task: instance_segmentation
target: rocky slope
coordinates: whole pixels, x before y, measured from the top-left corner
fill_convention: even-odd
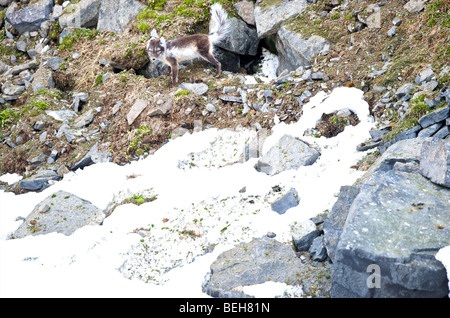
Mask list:
[[[332,288],[327,286],[322,295],[332,290],[332,296],[444,296],[447,292],[445,270],[433,257],[437,250],[450,244],[448,202],[444,200],[449,188],[450,84],[450,5],[444,1],[305,1],[221,1],[230,15],[231,35],[215,51],[225,71],[217,80],[212,66],[201,62],[184,64],[179,74],[181,85],[171,88],[166,66],[150,63],[144,46],[154,28],[167,39],[197,32],[208,32],[208,1],[143,1],[131,0],[116,2],[97,0],[65,1],[2,1],[0,74],[1,78],[0,117],[0,174],[17,173],[25,177],[20,182],[2,187],[17,194],[46,189],[69,172],[100,162],[126,163],[152,154],[169,140],[186,133],[211,128],[251,127],[262,141],[277,122],[294,123],[303,115],[302,107],[320,91],[330,92],[338,86],[361,88],[377,127],[370,132],[372,138],[358,146],[360,151],[372,150],[353,168],[369,173],[351,192],[350,200],[342,190],[345,209],[334,213],[321,229],[324,220],[302,225],[309,229],[294,241],[298,252],[311,251],[314,261],[332,261],[336,269]],[[391,233],[401,233],[409,237],[425,230],[432,239],[425,235],[416,245],[399,248],[399,254],[379,252],[379,246],[386,246],[385,241],[370,242],[364,235],[352,237],[354,231],[371,231],[361,207],[375,205],[381,208],[365,212],[385,214],[391,212],[384,202],[400,207],[395,220],[402,228],[392,227]],[[287,138],[280,142],[282,149],[293,149],[292,160],[280,163],[280,154],[263,153],[258,147],[249,144],[246,156],[259,158],[257,170],[269,174],[314,163],[320,151],[294,138]],[[305,135],[321,138],[331,138],[362,119],[349,109],[325,115]],[[393,277],[399,272],[413,273],[413,280],[400,287],[404,277],[394,278],[380,289],[368,289],[363,278],[370,262],[376,262]],[[385,198],[385,192],[405,190],[395,188],[405,182],[414,187],[411,191],[426,192],[426,199],[417,201],[416,196]],[[260,62],[272,54],[277,54],[279,63],[273,78],[261,75]],[[232,281],[224,291],[206,285],[212,295],[236,295]],[[295,188],[280,206],[283,212],[295,203]],[[405,231],[405,224],[430,222],[428,228]],[[429,213],[417,218],[409,210]],[[348,284],[356,279],[363,283],[355,288]],[[366,243],[348,248],[354,240]],[[431,283],[429,277],[439,277],[437,285]],[[421,152],[412,154],[406,151],[409,147]],[[252,243],[272,246],[263,240]],[[306,155],[306,163],[296,163]],[[393,184],[392,188],[383,188],[385,183]],[[396,243],[408,240],[395,237]]]

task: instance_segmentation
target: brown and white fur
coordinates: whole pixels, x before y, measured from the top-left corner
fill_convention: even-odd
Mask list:
[[[211,21],[209,34],[196,34],[182,37],[167,41],[163,37],[159,37],[154,29],[151,33],[152,37],[147,44],[147,49],[149,56],[152,61],[158,60],[170,66],[172,73],[172,85],[175,86],[178,80],[178,63],[183,61],[195,59],[199,57],[215,65],[217,78],[221,72],[221,63],[213,56],[213,45],[221,41],[228,32],[228,27],[227,14],[219,3],[211,5]]]

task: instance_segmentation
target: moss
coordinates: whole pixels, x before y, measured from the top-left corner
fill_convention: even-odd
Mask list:
[[[74,43],[83,40],[91,40],[95,38],[95,37],[101,32],[95,29],[79,28],[72,34],[70,34],[64,38],[59,46],[59,50],[66,50],[71,51]]]
[[[346,28],[342,28],[342,24],[339,20],[340,17],[338,13],[332,16],[331,19],[327,19],[319,15],[313,14],[316,18],[312,20],[310,15],[313,13],[322,11],[324,7],[324,3],[320,2],[316,4],[310,4],[306,10],[301,14],[285,22],[284,25],[290,31],[301,34],[304,38],[308,39],[313,35],[317,35],[322,37],[328,41],[334,43],[336,43],[342,39],[347,33]],[[324,24],[326,21],[327,25]]]

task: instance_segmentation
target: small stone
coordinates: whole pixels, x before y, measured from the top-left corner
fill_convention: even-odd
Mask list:
[[[390,28],[391,29],[387,32],[387,36],[390,37],[394,37],[396,34],[396,27],[394,24],[394,26]]]
[[[46,65],[52,69],[54,71],[58,70],[60,66],[64,63],[64,60],[58,57],[51,57],[46,63]]]
[[[233,102],[242,103],[243,101],[241,96],[227,95],[221,94],[223,95],[219,95],[219,99],[226,102]]]
[[[394,26],[400,26],[402,22],[402,21],[399,17],[395,17],[392,22]]]
[[[49,211],[50,210],[50,206],[47,204],[42,204],[44,205],[39,205],[37,209],[36,210],[37,213],[45,213]]]
[[[42,121],[38,121],[34,123],[33,128],[36,131],[42,131],[45,127],[45,123]]]
[[[311,75],[311,79],[314,80],[322,80],[324,77],[324,73],[322,72],[315,72],[317,73],[312,73]]]
[[[16,45],[17,50],[21,51],[22,52],[26,52],[26,49],[27,45],[25,41],[18,41]]]
[[[416,84],[422,84],[422,83],[430,81],[434,76],[434,73],[431,67],[420,72],[418,76],[415,79]]]

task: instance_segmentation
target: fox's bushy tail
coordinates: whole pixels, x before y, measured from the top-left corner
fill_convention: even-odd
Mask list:
[[[212,43],[214,44],[219,42],[225,37],[229,30],[229,26],[227,18],[227,13],[222,7],[220,3],[216,3],[211,6],[211,15],[210,28],[209,37]]]

